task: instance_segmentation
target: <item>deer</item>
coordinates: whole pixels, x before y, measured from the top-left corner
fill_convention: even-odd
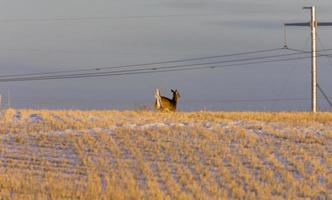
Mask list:
[[[172,100],[166,97],[160,95],[160,93],[159,89],[156,89],[155,96],[156,101],[155,102],[154,106],[156,110],[163,111],[169,111],[176,112],[177,106],[178,101],[181,96],[177,89],[173,90],[172,88],[171,91],[173,94]]]

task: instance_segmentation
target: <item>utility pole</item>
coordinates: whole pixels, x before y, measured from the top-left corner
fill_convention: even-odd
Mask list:
[[[285,28],[287,26],[310,26],[311,30],[311,58],[312,56],[311,63],[311,92],[311,109],[313,113],[317,112],[317,61],[317,48],[316,50],[317,45],[316,41],[317,35],[317,27],[320,26],[332,26],[332,22],[322,22],[318,23],[316,19],[316,11],[315,6],[310,6],[312,7],[303,7],[303,9],[309,9],[311,12],[311,19],[309,23],[288,23],[284,24]],[[286,38],[284,42],[287,42]],[[284,47],[287,47],[286,43]]]
[[[314,6],[310,7],[304,7],[304,9],[310,9],[311,11],[311,20],[310,24],[311,30],[311,36],[312,40],[311,41],[311,45],[312,49],[311,50],[312,60],[311,64],[312,68],[312,94],[311,96],[312,102],[311,104],[312,112],[317,112],[317,51],[316,30],[317,26],[316,15],[316,10]]]

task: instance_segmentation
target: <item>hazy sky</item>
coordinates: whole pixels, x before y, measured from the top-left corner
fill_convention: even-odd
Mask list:
[[[283,47],[283,33],[282,24],[286,22],[305,22],[309,20],[309,11],[301,10],[303,6],[316,5],[319,21],[332,21],[332,1],[328,0],[313,1],[295,0],[264,1],[252,0],[123,0],[59,0],[55,1],[35,0],[0,0],[0,22],[1,26],[0,37],[0,75],[77,69],[92,66],[112,66],[225,54],[256,50]],[[162,94],[170,96],[170,88],[178,88],[182,94],[179,106],[181,110],[198,110],[202,109],[219,110],[304,110],[310,109],[310,101],[254,102],[230,102],[224,100],[292,98],[310,98],[310,60],[273,63],[209,70],[164,73],[100,78],[8,83],[0,83],[0,93],[6,96],[9,90],[14,107],[25,107],[39,108],[134,109],[144,106],[150,106],[153,102],[153,92],[156,87],[161,89]],[[288,28],[289,47],[310,49],[309,28]],[[319,58],[319,82],[328,95],[332,96],[332,80],[329,76],[332,72],[332,60]],[[332,27],[319,28],[318,35],[320,39],[319,48],[331,48]],[[324,100],[319,100],[322,108],[328,107]]]

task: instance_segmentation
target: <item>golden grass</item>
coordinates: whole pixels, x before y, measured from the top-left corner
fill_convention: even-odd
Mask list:
[[[2,113],[0,124],[0,199],[328,199],[332,197],[332,114],[328,113],[224,113],[205,112],[183,113],[160,113],[141,111],[89,111],[67,110],[60,111],[40,110],[11,110]]]

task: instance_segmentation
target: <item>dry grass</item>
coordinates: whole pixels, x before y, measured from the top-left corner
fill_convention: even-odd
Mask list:
[[[332,198],[332,114],[328,113],[309,114],[305,113],[217,113],[207,112],[185,113],[159,113],[139,111],[85,111],[8,110],[2,114],[0,122],[0,199],[327,199]]]

